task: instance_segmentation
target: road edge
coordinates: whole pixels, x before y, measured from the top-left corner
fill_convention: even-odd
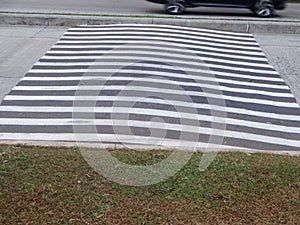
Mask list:
[[[28,25],[51,26],[65,26],[69,27],[81,24],[97,25],[118,24],[159,24],[183,26],[189,27],[213,29],[236,32],[257,33],[271,33],[294,34],[300,34],[300,20],[276,20],[272,19],[256,20],[242,20],[202,18],[169,18],[147,17],[113,16],[64,15],[33,14],[23,13],[0,13],[0,24],[15,25]]]

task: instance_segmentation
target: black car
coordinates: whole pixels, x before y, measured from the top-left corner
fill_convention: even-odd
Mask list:
[[[275,9],[280,10],[285,9],[285,0],[147,0],[147,1],[165,5],[165,10],[170,14],[182,14],[187,7],[196,7],[200,6],[211,7],[221,7],[242,8],[248,8],[252,11],[257,15],[261,17],[269,17],[273,15]]]

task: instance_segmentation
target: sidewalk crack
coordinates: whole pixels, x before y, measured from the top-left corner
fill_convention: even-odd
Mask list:
[[[43,26],[39,31],[30,37],[31,39],[36,37],[47,28],[47,26]]]

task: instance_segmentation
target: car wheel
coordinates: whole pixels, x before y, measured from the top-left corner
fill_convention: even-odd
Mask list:
[[[255,14],[261,17],[269,17],[273,15],[274,13],[274,4],[272,0],[257,0],[254,6],[254,10],[253,10]]]
[[[184,1],[180,0],[167,0],[165,5],[165,9],[167,13],[174,15],[182,14],[184,11],[185,10]]]

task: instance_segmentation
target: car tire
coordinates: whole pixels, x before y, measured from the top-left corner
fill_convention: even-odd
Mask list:
[[[274,9],[274,4],[272,0],[257,0],[253,8],[253,11],[257,16],[262,17],[269,17],[273,15],[275,10]]]
[[[165,9],[167,13],[174,15],[178,15],[183,14],[185,10],[184,1],[182,0],[167,0],[165,5]]]

